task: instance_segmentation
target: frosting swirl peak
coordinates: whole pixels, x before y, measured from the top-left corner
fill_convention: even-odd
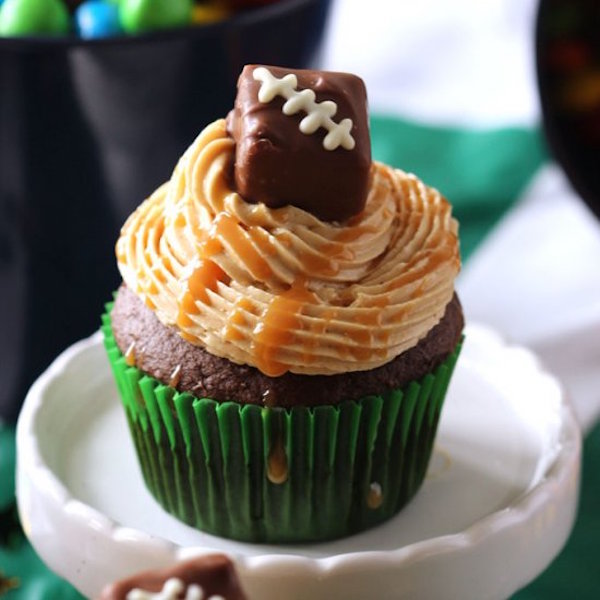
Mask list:
[[[207,126],[181,158],[169,182],[160,187],[126,221],[117,244],[118,265],[126,285],[146,302],[164,325],[176,327],[183,338],[233,362],[251,365],[274,377],[288,371],[304,374],[328,374],[377,368],[416,344],[441,318],[453,295],[454,281],[460,267],[456,220],[452,218],[450,205],[436,190],[429,188],[413,176],[378,163],[372,164],[369,190],[364,210],[344,223],[326,222],[296,206],[270,208],[261,203],[249,204],[230,185],[236,144],[227,134],[224,119]]]

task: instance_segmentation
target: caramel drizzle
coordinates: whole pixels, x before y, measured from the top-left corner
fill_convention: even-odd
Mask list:
[[[262,400],[263,404],[267,407],[272,407],[276,405],[276,402],[275,395],[272,390],[268,389],[262,393]]]
[[[279,376],[289,370],[289,366],[280,357],[280,349],[293,344],[297,332],[303,328],[301,316],[306,304],[314,304],[317,300],[315,295],[307,289],[305,281],[299,277],[288,290],[272,298],[254,331],[252,348],[257,368],[267,375],[273,377]]]
[[[124,356],[125,362],[129,367],[134,367],[136,364],[135,345],[136,347],[135,341],[129,345],[126,351]]]
[[[383,502],[383,494],[382,489],[380,484],[376,482],[372,482],[370,485],[366,500],[368,508],[374,510],[380,508]]]
[[[282,435],[278,434],[273,443],[267,459],[267,477],[270,482],[277,485],[284,484],[287,480],[289,475],[288,466],[288,461],[283,442]]]
[[[168,383],[169,387],[173,387],[176,388],[180,382],[181,376],[182,367],[181,364],[178,364],[173,371],[170,376],[169,382]]]
[[[237,300],[224,328],[223,336],[226,341],[236,341],[245,339],[245,334],[241,329],[249,323],[243,311],[252,312],[252,303],[246,298],[243,297]]]
[[[208,291],[216,292],[217,288],[219,282],[227,281],[228,278],[225,272],[214,262],[208,259],[200,259],[196,267],[187,279],[185,290],[181,298],[179,311],[176,322],[178,326],[184,329],[194,324],[188,315],[196,315],[200,313],[197,303],[199,302],[209,305],[211,304],[210,297]]]
[[[257,250],[255,246],[250,240],[256,243],[258,240],[255,238],[249,238],[242,228],[240,222],[234,217],[227,213],[220,213],[216,218],[214,222],[214,228],[215,234],[222,238],[224,243],[230,247],[236,255],[243,257],[246,266],[257,281],[266,281],[272,276],[272,271],[265,259]]]
[[[390,291],[405,287],[412,283],[421,282],[413,294],[414,296],[423,290],[424,285],[422,281],[424,277],[444,264],[451,262],[459,262],[459,257],[457,249],[451,247],[444,246],[428,251],[426,255],[421,255],[422,261],[420,265],[408,270],[394,279],[388,284],[386,289]]]

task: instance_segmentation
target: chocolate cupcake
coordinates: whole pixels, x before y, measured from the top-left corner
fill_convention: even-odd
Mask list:
[[[424,479],[445,394],[460,347],[463,317],[453,284],[460,267],[457,227],[447,200],[413,176],[371,160],[365,88],[358,76],[250,65],[241,73],[235,105],[228,118],[209,125],[182,156],[171,178],[130,216],[117,243],[118,262],[124,283],[103,319],[106,344],[147,486],[165,509],[192,526],[218,535],[255,542],[317,541],[348,535],[390,518],[414,495]]]

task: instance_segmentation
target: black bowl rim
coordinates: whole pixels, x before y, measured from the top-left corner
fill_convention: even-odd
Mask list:
[[[565,148],[556,117],[552,111],[547,88],[548,84],[544,72],[542,61],[542,52],[544,45],[544,36],[542,30],[542,21],[549,8],[549,4],[543,0],[539,0],[535,24],[535,67],[538,93],[540,101],[543,130],[549,149],[563,170],[574,189],[593,213],[600,219],[600,199],[596,197],[593,189],[585,176],[577,166]]]
[[[159,30],[138,34],[127,34],[90,39],[82,38],[73,34],[57,36],[45,35],[0,37],[0,50],[51,50],[84,47],[109,46],[126,46],[134,44],[141,44],[152,41],[164,42],[205,37],[209,37],[221,31],[226,32],[241,30],[262,23],[266,23],[286,15],[293,15],[298,11],[313,5],[329,4],[331,0],[279,0],[270,4],[242,10],[222,20],[202,25],[190,25]]]

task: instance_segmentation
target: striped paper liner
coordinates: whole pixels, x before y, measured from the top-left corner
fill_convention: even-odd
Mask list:
[[[210,534],[251,542],[306,542],[328,540],[362,531],[393,516],[411,499],[422,484],[430,458],[443,401],[462,343],[432,372],[400,389],[330,406],[281,408],[218,401],[175,390],[127,363],[112,335],[109,304],[103,318],[105,345],[127,418],[146,486],[164,509],[184,522]]]

